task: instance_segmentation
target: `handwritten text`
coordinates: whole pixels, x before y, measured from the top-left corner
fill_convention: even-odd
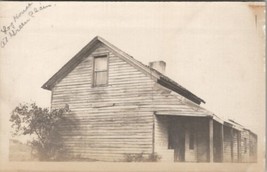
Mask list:
[[[10,22],[6,25],[0,27],[1,34],[4,36],[0,38],[1,44],[0,43],[1,48],[4,48],[8,43],[13,38],[22,31],[25,26],[42,11],[51,7],[53,6],[49,4],[48,5],[44,5],[40,3],[38,4],[28,3],[24,8],[13,16]]]

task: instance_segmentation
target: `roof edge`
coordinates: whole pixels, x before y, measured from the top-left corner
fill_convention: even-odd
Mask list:
[[[56,84],[53,84],[54,81],[58,79],[59,75],[60,75],[66,71],[68,70],[67,67],[68,66],[75,62],[76,58],[77,58],[84,53],[85,53],[86,50],[95,44],[95,42],[100,40],[101,38],[98,36],[95,37],[87,44],[75,55],[64,65],[47,81],[40,87],[47,90],[51,90],[50,91],[52,90],[51,86],[52,87]]]
[[[79,64],[81,59],[82,59],[84,54],[85,54],[98,42],[102,43],[110,49],[112,50],[123,58],[128,62],[131,63],[153,77],[155,81],[162,85],[163,86],[170,89],[196,103],[199,105],[201,102],[205,103],[205,101],[192,93],[165,75],[135,59],[131,56],[118,48],[101,37],[100,36],[96,36],[74,56],[64,65],[46,82],[43,84],[41,88],[51,91],[54,85],[66,75],[64,74],[70,72],[73,68]]]

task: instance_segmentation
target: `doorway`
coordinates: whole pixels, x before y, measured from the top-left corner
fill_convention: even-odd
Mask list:
[[[169,133],[168,131],[169,139],[169,149],[174,149],[174,161],[177,162],[184,162],[185,160],[185,128],[184,124],[180,121],[175,120],[171,120],[169,127]]]

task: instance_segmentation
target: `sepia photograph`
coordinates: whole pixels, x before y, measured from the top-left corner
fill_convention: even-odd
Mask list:
[[[265,2],[50,2],[32,1],[30,2],[0,2],[0,140],[0,171],[147,171],[226,172],[230,171],[241,172],[265,172],[266,119],[265,98],[265,74],[266,70],[265,51]]]

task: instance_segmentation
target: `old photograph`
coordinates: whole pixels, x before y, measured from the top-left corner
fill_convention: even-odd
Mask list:
[[[86,171],[90,170],[101,171],[212,171],[240,171],[259,172],[265,169],[265,56],[265,3],[260,2],[71,2],[0,2],[0,38],[1,42],[0,57],[0,139],[1,171]]]

